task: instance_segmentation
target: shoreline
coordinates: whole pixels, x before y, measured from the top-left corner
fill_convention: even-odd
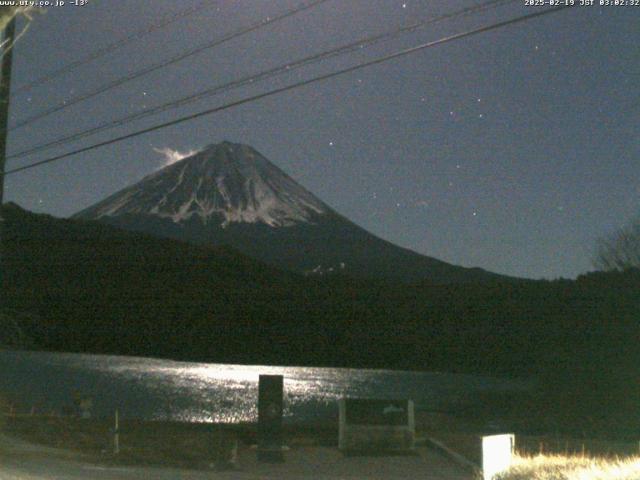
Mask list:
[[[109,472],[131,472],[131,476],[99,477],[104,478],[141,478],[142,472],[174,472],[177,476],[166,478],[184,478],[180,472],[196,475],[210,475],[214,472],[230,468],[236,478],[316,478],[319,471],[325,471],[323,478],[337,478],[340,474],[355,478],[416,478],[432,472],[433,465],[449,473],[429,479],[473,479],[469,463],[455,461],[433,446],[433,438],[463,459],[477,462],[479,431],[449,418],[430,425],[416,425],[416,455],[380,455],[374,453],[352,457],[338,451],[338,425],[300,424],[284,426],[285,463],[278,465],[259,463],[256,458],[257,424],[250,422],[239,424],[213,424],[170,422],[121,421],[119,454],[113,452],[113,431],[109,420],[24,415],[16,417],[6,417],[5,427],[0,430],[0,458],[27,465],[31,462],[67,462],[67,467]],[[561,437],[516,435],[516,452],[520,455],[578,455],[602,458],[638,455],[638,444]],[[225,463],[232,451],[238,460],[230,466]],[[14,450],[21,452],[19,458],[12,454]],[[371,461],[378,466],[371,471]],[[48,479],[57,477],[27,477]],[[383,470],[387,476],[379,476]]]

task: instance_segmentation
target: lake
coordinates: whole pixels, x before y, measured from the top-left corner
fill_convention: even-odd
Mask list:
[[[0,351],[0,394],[15,402],[18,410],[30,411],[33,406],[38,412],[60,411],[63,407],[73,405],[74,394],[93,397],[95,416],[109,416],[118,408],[122,417],[134,419],[200,422],[243,422],[257,420],[258,378],[260,374],[280,374],[284,376],[285,402],[285,422],[311,422],[335,419],[337,415],[337,399],[343,396],[394,399],[414,399],[417,411],[426,410],[443,411],[472,398],[475,393],[487,391],[502,392],[530,388],[527,382],[466,375],[426,372],[331,368],[256,366],[198,363],[136,357],[17,351]]]

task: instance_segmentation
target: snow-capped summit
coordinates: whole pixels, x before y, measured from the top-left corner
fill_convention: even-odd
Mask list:
[[[280,268],[308,275],[343,275],[380,278],[414,282],[425,280],[436,283],[481,281],[497,276],[484,271],[455,266],[392,244],[368,232],[333,210],[251,147],[223,141],[176,162],[148,176],[139,182],[74,215],[78,219],[95,220],[121,228],[198,244],[230,246],[249,256]]]
[[[146,177],[139,182],[78,213],[74,217],[95,219],[125,215],[150,215],[170,219],[177,224],[196,218],[207,224],[214,221],[224,227],[232,223],[263,223],[272,227],[288,227],[300,222],[311,222],[314,216],[328,212],[330,208],[250,146],[226,142],[210,145],[201,151],[168,166]]]

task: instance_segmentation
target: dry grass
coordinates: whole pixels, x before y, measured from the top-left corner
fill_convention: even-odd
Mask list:
[[[509,470],[494,477],[495,480],[640,480],[640,457],[618,458],[594,458],[579,456],[545,455],[538,455],[534,456],[516,456],[514,463]]]
[[[132,465],[151,465],[184,468],[208,468],[212,464],[223,463],[236,442],[245,447],[257,443],[256,425],[252,424],[223,425],[219,424],[194,424],[175,422],[149,422],[124,419],[120,420],[119,454],[113,454],[113,419],[82,419],[70,416],[64,417],[22,414],[4,417],[0,413],[0,421],[5,418],[4,434],[35,444],[74,452],[99,462]],[[309,425],[305,426],[284,426],[285,442],[291,447],[306,446],[337,446],[338,428],[324,428],[320,426]]]
[[[185,424],[170,422],[148,422],[124,420],[120,422],[120,451],[118,455],[113,454],[113,445],[112,420],[87,420],[71,417],[21,416],[6,418],[5,433],[32,443],[49,447],[64,449],[88,456],[97,461],[109,463],[167,466],[186,468],[202,468],[218,461],[232,445],[230,442],[242,436],[242,432],[225,428],[218,425]]]

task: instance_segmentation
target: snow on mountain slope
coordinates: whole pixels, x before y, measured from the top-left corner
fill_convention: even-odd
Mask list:
[[[223,142],[208,147],[202,151],[151,174],[139,182],[78,213],[73,217],[95,219],[131,214],[152,215],[170,219],[177,224],[197,217],[204,223],[217,222],[224,227],[232,223],[263,223],[272,227],[286,227],[302,222],[309,223],[314,215],[327,213],[332,210],[250,146]]]
[[[196,244],[229,246],[248,256],[278,268],[309,275],[329,275],[333,274],[414,282],[426,280],[437,283],[482,281],[497,276],[479,269],[458,267],[395,245],[368,232],[333,210],[249,146],[222,142],[155,172],[137,183],[76,214],[75,218],[100,221],[120,228]]]

